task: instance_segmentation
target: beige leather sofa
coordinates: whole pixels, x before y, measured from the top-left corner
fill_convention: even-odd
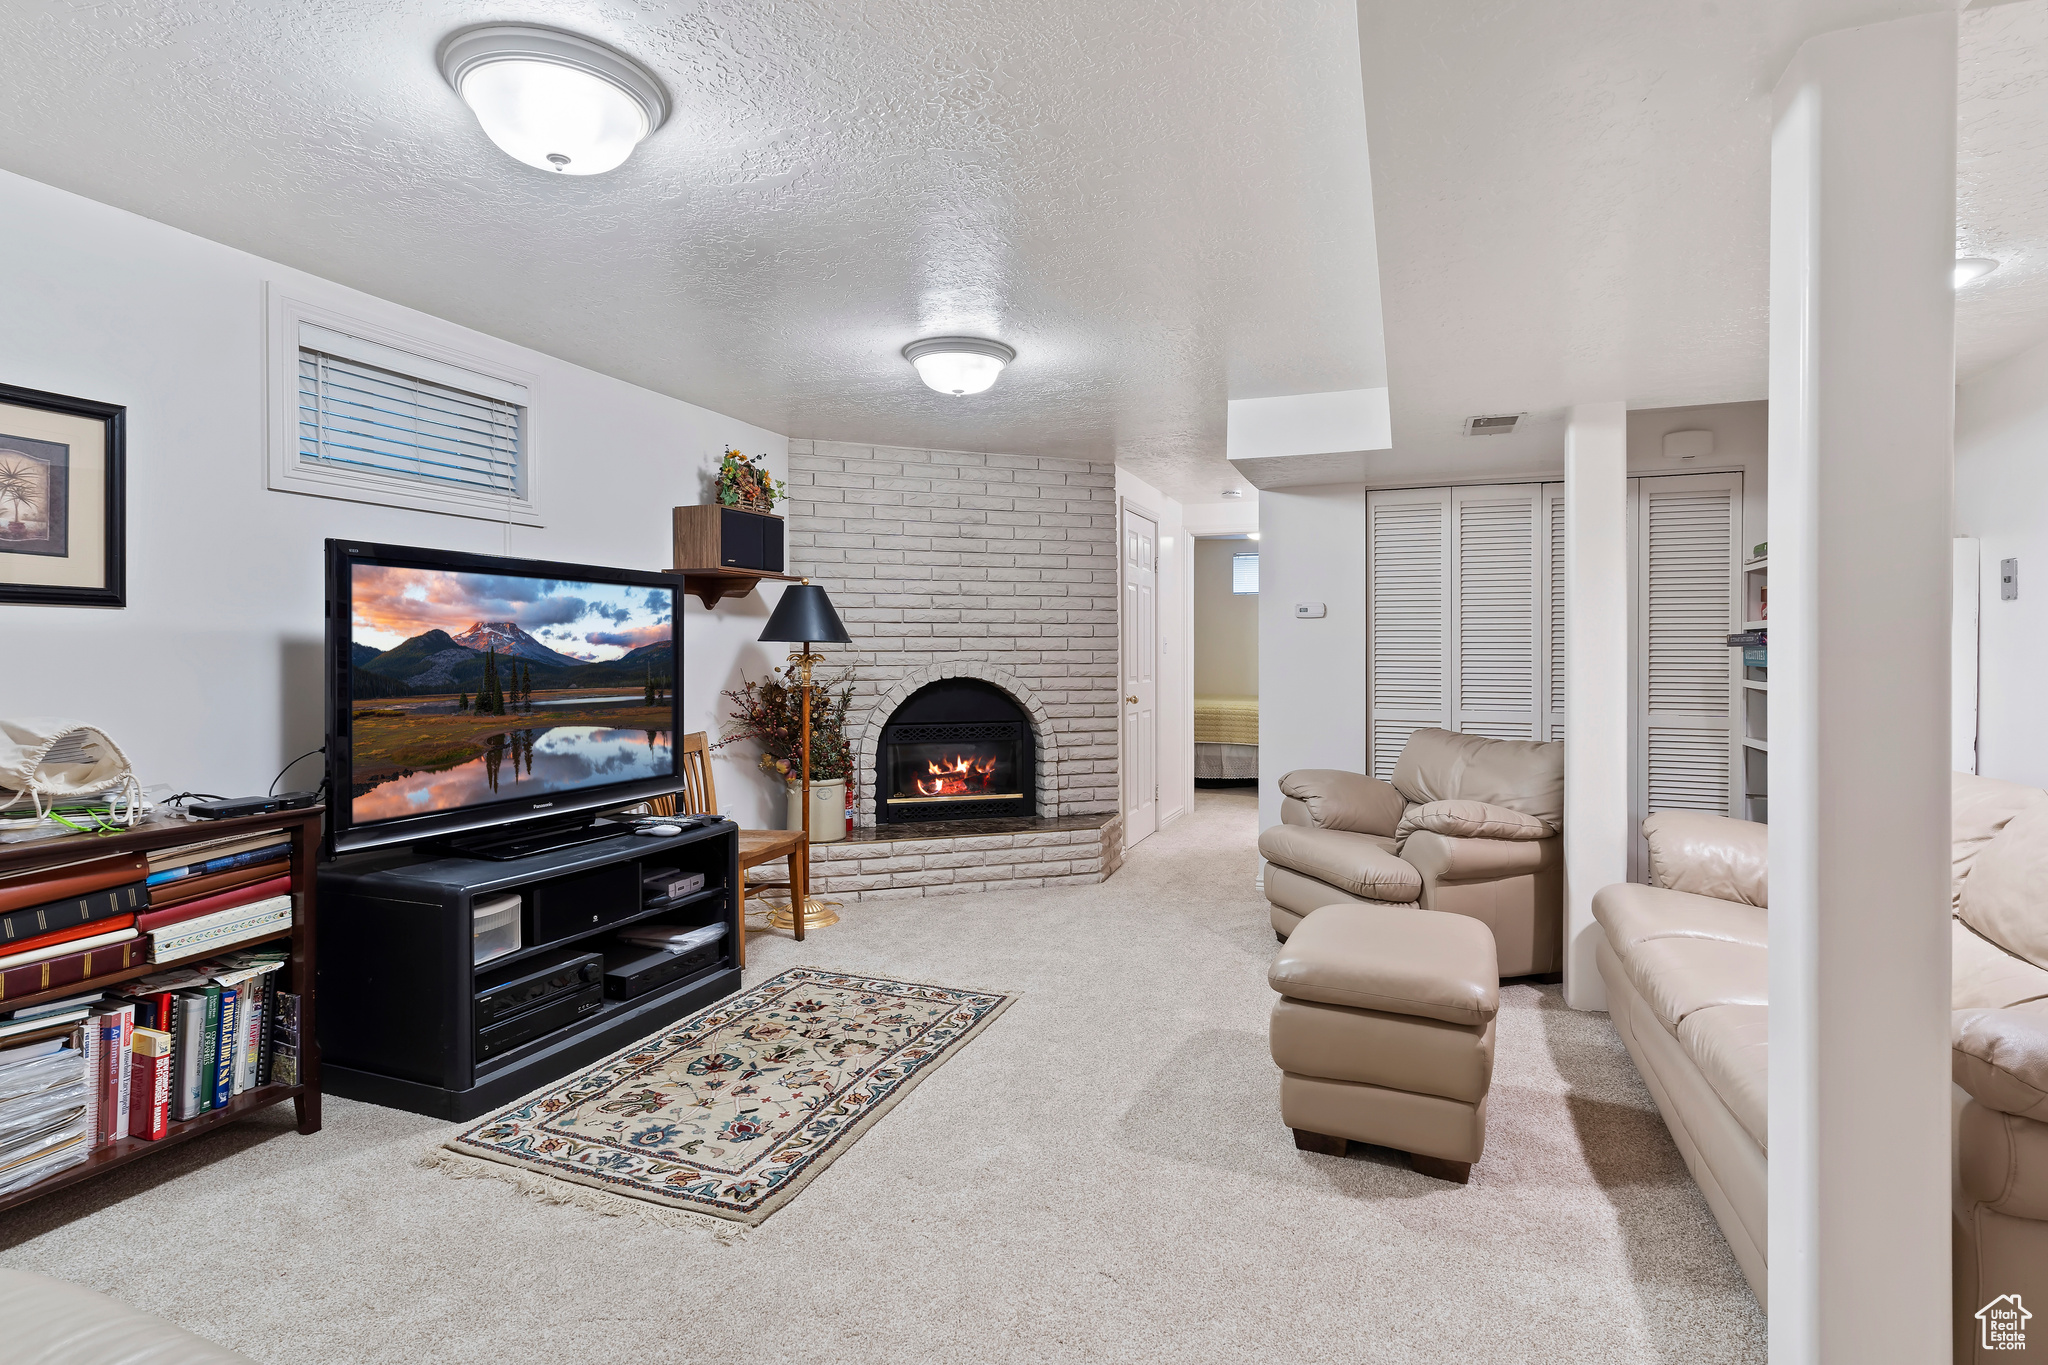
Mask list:
[[[1767,846],[1764,827],[1707,815],[1665,812],[1646,820],[1653,885],[1604,887],[1593,902],[1606,939],[1597,949],[1610,1012],[1761,1303],[1766,1282]],[[1976,1312],[2004,1294],[2048,1304],[2048,791],[1956,773],[1952,801],[1952,1021],[1957,1143],[1955,1227],[1956,1359],[1977,1362],[2006,1356],[1983,1350]]]
[[[1262,832],[1263,883],[1275,932],[1284,940],[1305,916],[1326,905],[1349,903],[1405,905],[1472,916],[1492,929],[1502,977],[1551,973],[1561,969],[1563,744],[1500,740],[1427,728],[1410,737],[1389,782],[1341,770],[1298,769],[1281,777],[1282,823]]]
[[[253,1365],[247,1357],[218,1346],[153,1315],[129,1307],[92,1289],[33,1273],[0,1269],[0,1357],[11,1365]]]

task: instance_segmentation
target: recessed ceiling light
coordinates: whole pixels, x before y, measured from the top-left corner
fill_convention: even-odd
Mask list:
[[[670,99],[658,80],[638,63],[601,45],[570,33],[531,25],[487,25],[459,31],[443,43],[438,56],[444,77],[469,106],[490,140],[514,159],[539,169],[574,175],[600,174],[621,165],[639,143],[666,120]]]
[[[979,338],[950,336],[921,339],[904,347],[902,353],[915,367],[926,385],[936,391],[955,397],[984,392],[994,384],[1005,366],[1016,357],[1014,349],[1002,343]]]
[[[1996,259],[1977,257],[1965,257],[1956,259],[1953,276],[1953,286],[1959,289],[1991,273],[2000,267]]]

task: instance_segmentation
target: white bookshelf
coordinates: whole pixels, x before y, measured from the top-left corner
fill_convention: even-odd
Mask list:
[[[1750,820],[1768,822],[1768,669],[1744,666],[1741,673],[1743,814]],[[1768,556],[1749,559],[1742,565],[1744,630],[1768,630]]]

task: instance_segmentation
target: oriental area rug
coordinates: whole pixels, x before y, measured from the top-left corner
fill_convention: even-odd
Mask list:
[[[470,1127],[443,1145],[453,1155],[508,1165],[531,1175],[690,1212],[756,1225],[795,1195],[932,1071],[960,1050],[1014,1001],[1014,994],[965,990],[797,967],[704,1010]]]

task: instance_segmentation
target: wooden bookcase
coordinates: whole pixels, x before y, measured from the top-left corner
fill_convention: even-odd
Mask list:
[[[308,1135],[320,1129],[320,1065],[316,1024],[316,865],[323,815],[319,807],[265,815],[215,821],[162,815],[119,834],[83,834],[0,845],[0,871],[9,873],[117,853],[142,852],[280,828],[291,838],[294,911],[291,928],[196,955],[186,962],[288,939],[290,946],[288,976],[280,985],[300,998],[300,1076],[298,1085],[268,1085],[234,1096],[228,1105],[184,1121],[172,1121],[161,1139],[123,1138],[98,1147],[83,1162],[64,1168],[34,1185],[0,1196],[2,1211],[216,1129],[250,1113],[287,1099],[294,1101],[299,1133]],[[175,963],[144,964],[41,993],[6,1001],[0,1008],[12,1010],[100,990],[178,967]]]

